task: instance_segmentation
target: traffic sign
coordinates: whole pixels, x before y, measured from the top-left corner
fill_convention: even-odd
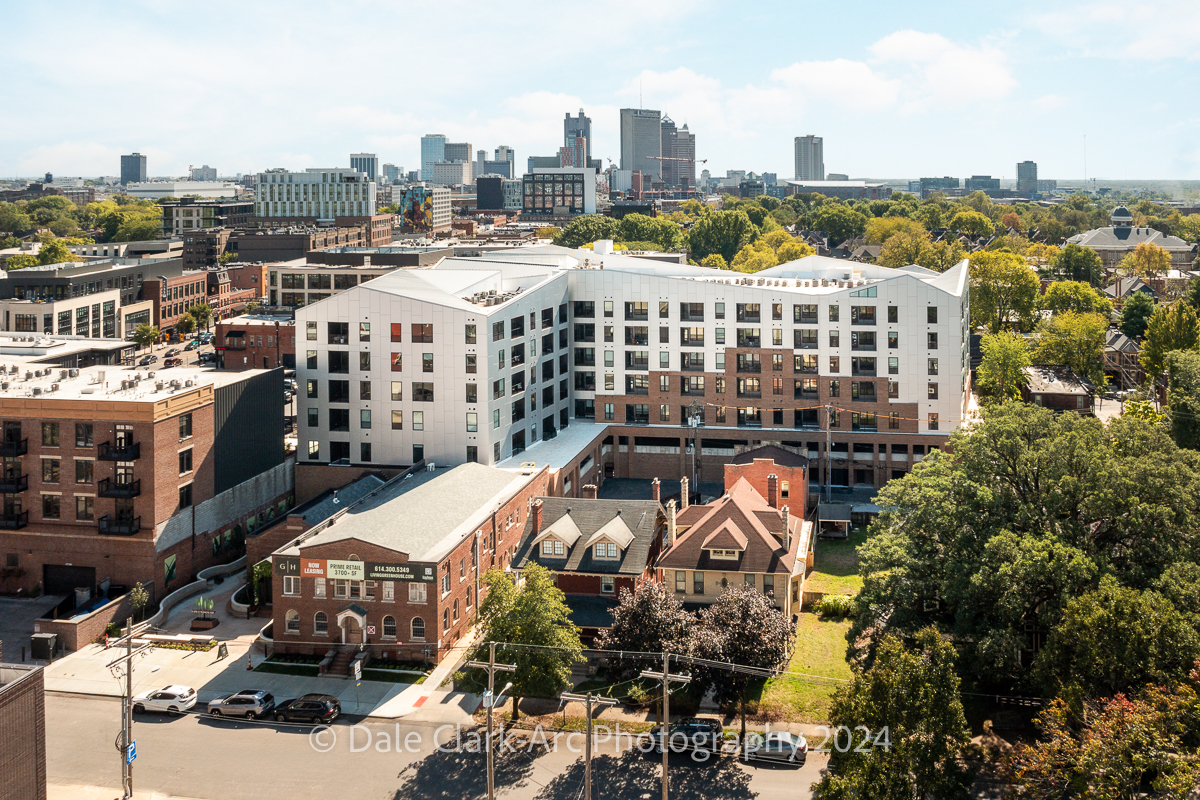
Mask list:
[[[366,631],[368,635],[374,635],[376,631],[376,630],[375,626],[371,625],[369,627],[368,625]]]
[[[137,756],[136,747],[136,740],[128,745],[126,757],[127,759],[127,764],[131,764],[135,760]]]
[[[359,660],[354,660],[352,663],[353,676],[356,681],[361,679],[362,675],[362,662]]]

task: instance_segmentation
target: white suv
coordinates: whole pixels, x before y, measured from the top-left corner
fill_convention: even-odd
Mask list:
[[[148,711],[178,713],[186,712],[194,707],[197,701],[197,696],[194,688],[178,685],[170,685],[158,690],[151,690],[138,695],[133,698],[133,712],[140,713]]]

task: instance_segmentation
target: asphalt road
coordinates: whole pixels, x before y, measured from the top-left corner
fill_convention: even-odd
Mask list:
[[[134,764],[134,789],[216,800],[234,797],[320,799],[352,793],[366,800],[457,800],[486,797],[485,755],[481,752],[455,752],[455,729],[437,722],[365,723],[341,720],[315,740],[324,752],[315,750],[311,726],[214,720],[198,714],[179,717],[139,715],[134,726],[138,757]],[[116,698],[46,695],[48,770],[51,784],[120,786],[120,758],[113,744],[119,732],[119,702]],[[670,765],[670,796],[679,800],[741,800],[751,798],[806,798],[826,759],[815,753],[801,769],[743,764],[727,756],[696,764],[687,754],[672,754]],[[564,736],[550,752],[540,745],[497,755],[497,797],[538,800],[580,800],[583,782],[582,736],[568,745]],[[612,741],[596,746],[593,762],[593,798],[608,800],[656,800],[660,795],[660,756],[637,753],[626,738],[619,750]],[[472,731],[462,730],[462,743],[469,747]]]

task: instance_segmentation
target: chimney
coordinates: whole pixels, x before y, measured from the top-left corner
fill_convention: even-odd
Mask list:
[[[667,529],[664,544],[664,551],[672,547],[676,538],[676,532],[677,528],[676,521],[676,503],[672,500],[667,503],[666,509],[667,511]]]
[[[776,474],[770,474],[767,478],[767,501],[771,508],[778,508],[778,478]]]
[[[533,537],[537,537],[540,533],[542,525],[543,513],[543,501],[539,499],[534,501],[532,512],[532,533]]]
[[[784,505],[781,513],[782,531],[782,542],[785,552],[790,552],[790,537],[789,526],[790,522],[789,507]]]
[[[582,497],[585,499],[597,499],[597,486],[594,484],[587,484],[582,487]]]
[[[653,479],[651,487],[652,491],[652,499],[657,502],[661,502],[661,490],[660,481],[657,477]]]
[[[690,495],[689,488],[689,481],[687,477],[683,477],[681,480],[681,510],[686,510],[689,506]]]

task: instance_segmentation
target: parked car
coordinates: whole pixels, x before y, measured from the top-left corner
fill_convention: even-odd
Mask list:
[[[720,752],[724,739],[722,726],[717,721],[695,717],[687,717],[670,726],[668,737],[668,747],[675,751],[703,750],[715,753]],[[651,730],[651,736],[655,743],[654,750],[658,753],[662,753],[662,741],[661,726],[657,726]]]
[[[181,366],[183,363],[183,359],[178,357],[172,357],[164,359],[163,364],[163,368],[168,368],[177,366]]]
[[[147,366],[154,363],[158,362],[158,356],[151,354],[145,356],[140,360],[139,365],[142,366]]]
[[[195,706],[197,699],[195,690],[190,687],[179,685],[170,685],[161,689],[148,691],[138,695],[131,700],[134,713],[141,713],[149,711],[157,712],[180,713],[186,712]]]
[[[259,690],[243,690],[234,694],[213,699],[208,703],[208,713],[214,716],[237,716],[252,719],[268,716],[275,709],[275,700],[271,693]]]
[[[286,701],[277,705],[274,710],[275,721],[323,723],[329,724],[340,715],[341,709],[340,703],[336,697],[322,694],[307,694],[298,698]]]
[[[756,736],[746,742],[742,755],[745,761],[754,761],[775,762],[800,767],[805,763],[807,754],[807,741],[803,736],[780,732],[770,732],[765,738]]]

